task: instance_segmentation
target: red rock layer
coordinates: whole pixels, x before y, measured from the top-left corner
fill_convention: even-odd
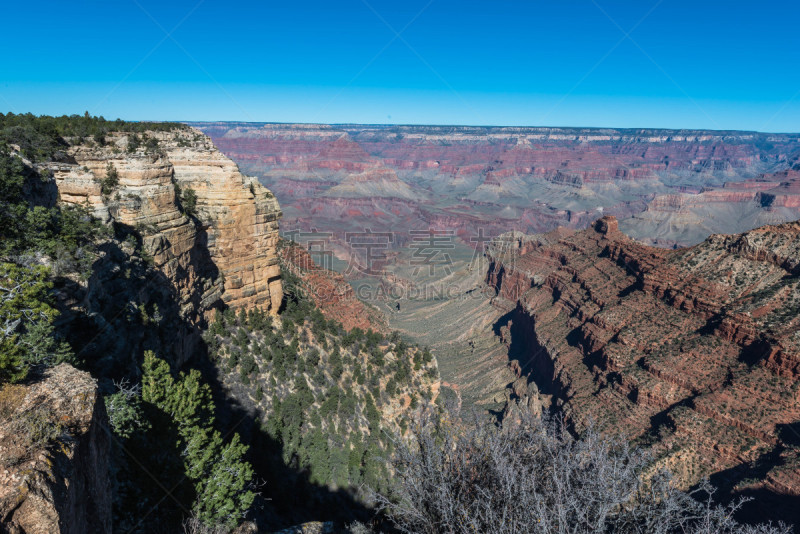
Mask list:
[[[475,236],[480,229],[493,235],[503,231],[546,232],[558,226],[584,228],[600,215],[611,214],[623,219],[646,211],[643,223],[624,227],[636,237],[665,246],[694,244],[713,232],[735,227],[736,231],[800,217],[800,208],[794,208],[795,197],[757,197],[762,188],[720,188],[725,182],[738,182],[788,167],[790,156],[800,148],[798,136],[729,132],[544,128],[501,128],[406,126],[394,127],[224,123],[197,123],[223,151],[249,173],[256,175],[278,196],[285,213],[284,228],[319,229],[342,234],[367,228],[377,231],[404,231],[434,227],[463,229],[464,235]]]
[[[364,303],[355,296],[352,286],[339,274],[334,271],[318,266],[306,250],[300,246],[285,241],[286,245],[279,250],[280,259],[288,269],[302,280],[303,288],[326,317],[338,321],[349,331],[355,328],[384,332],[388,329],[380,312]]]
[[[715,475],[718,483],[738,484],[745,480],[779,494],[800,495],[800,464],[797,460],[797,424],[800,412],[800,222],[760,228],[740,235],[715,235],[695,247],[671,251],[639,245],[621,233],[613,216],[598,220],[591,229],[566,235],[562,232],[514,239],[493,247],[487,281],[496,291],[495,303],[510,310],[506,340],[513,355],[545,394],[553,394],[563,413],[579,428],[591,421],[608,430],[623,433],[653,447],[661,463],[676,472],[683,484],[695,483],[702,475]],[[766,471],[754,475],[756,464]]]

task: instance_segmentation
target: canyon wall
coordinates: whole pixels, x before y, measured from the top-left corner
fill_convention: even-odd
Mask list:
[[[298,278],[302,291],[320,310],[327,319],[339,321],[347,331],[357,328],[365,331],[370,330],[384,334],[388,329],[384,316],[375,308],[358,299],[352,287],[341,274],[318,265],[320,258],[314,259],[309,251],[287,240],[279,251],[279,255],[286,269]]]
[[[61,314],[57,321],[79,354],[95,372],[108,376],[135,374],[143,350],[151,348],[179,367],[201,349],[200,334],[215,310],[227,307],[264,310],[276,314],[283,298],[277,254],[278,222],[282,214],[274,195],[254,179],[241,174],[235,164],[219,152],[205,135],[184,126],[165,131],[149,131],[139,134],[111,132],[102,140],[68,138],[65,158],[36,165],[57,191],[49,201],[84,206],[104,223],[116,239],[105,240],[85,255],[92,265],[81,274],[78,266],[54,264],[56,301]],[[158,328],[141,328],[154,323]]]
[[[792,168],[800,152],[800,136],[793,134],[768,134],[755,132],[627,129],[260,124],[256,123],[196,123],[223,152],[275,192],[285,210],[285,228],[331,232],[334,245],[346,250],[344,233],[366,229],[404,233],[413,230],[432,228],[454,230],[465,243],[480,230],[493,236],[507,231],[546,232],[559,226],[582,229],[606,213],[623,220],[642,214],[622,227],[633,237],[659,246],[693,245],[714,232],[736,232],[800,217],[792,189],[790,201],[763,202],[747,181],[785,182],[793,178],[765,176]],[[404,240],[397,239],[394,246],[403,246]]]
[[[765,491],[776,498],[759,500],[759,504],[800,497],[800,442],[797,438],[800,409],[800,222],[764,227],[739,235],[714,235],[694,247],[674,251],[644,246],[622,234],[614,217],[604,217],[585,231],[522,236],[496,243],[490,250],[487,283],[495,290],[494,305],[507,312],[496,327],[521,370],[578,430],[589,424],[627,436],[654,451],[659,465],[670,468],[687,487],[706,475],[723,488],[754,494]]]
[[[758,177],[742,181],[725,182],[722,187],[704,187],[697,191],[674,191],[670,193],[654,195],[644,211],[619,222],[620,228],[626,233],[647,244],[668,247],[698,243],[713,233],[730,233],[741,232],[769,224],[776,224],[800,218],[800,170],[788,169],[779,172],[763,174]]]
[[[74,533],[111,531],[112,487],[110,432],[101,393],[113,392],[120,377],[136,380],[141,374],[140,363],[144,350],[153,350],[176,370],[192,359],[201,368],[205,349],[200,337],[212,313],[223,308],[263,310],[276,315],[284,297],[277,254],[280,209],[274,195],[256,180],[245,176],[202,133],[186,127],[136,133],[113,132],[91,138],[64,138],[56,161],[25,163],[41,175],[30,188],[30,199],[47,208],[57,202],[65,206],[58,221],[67,235],[72,231],[89,235],[83,211],[67,209],[79,205],[106,224],[91,226],[91,242],[65,254],[58,250],[46,258],[52,274],[54,302],[59,312],[54,324],[58,339],[68,339],[78,362],[100,379],[99,388],[90,375],[63,363],[24,385],[3,385],[0,396],[0,531],[15,533]]]
[[[152,255],[155,265],[176,288],[182,313],[196,319],[221,302],[230,307],[260,308],[276,313],[282,298],[280,275],[276,252],[280,209],[274,195],[254,179],[242,175],[235,164],[219,152],[208,138],[189,128],[163,132],[149,132],[150,147],[127,150],[132,137],[124,132],[110,135],[103,146],[90,142],[74,143],[68,151],[75,163],[47,164],[55,179],[62,202],[85,205],[102,220],[138,230],[143,237],[145,250]],[[118,184],[104,194],[102,187],[110,168],[118,175]],[[190,190],[196,194],[195,205],[189,214],[182,198]]]

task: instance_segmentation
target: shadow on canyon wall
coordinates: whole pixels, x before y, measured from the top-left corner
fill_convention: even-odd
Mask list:
[[[56,323],[57,333],[71,344],[81,366],[91,371],[104,395],[114,393],[118,382],[126,378],[132,385],[141,382],[141,364],[144,351],[151,350],[170,363],[173,371],[199,369],[212,390],[216,407],[216,426],[228,441],[235,432],[249,448],[247,459],[253,466],[260,493],[253,508],[253,518],[261,531],[278,529],[308,521],[335,521],[342,524],[358,519],[366,522],[372,515],[371,511],[356,500],[351,492],[340,490],[336,491],[311,483],[309,471],[283,461],[283,446],[262,429],[260,416],[225,390],[221,372],[210,360],[202,334],[207,322],[197,311],[201,309],[202,287],[194,287],[182,311],[179,303],[180,291],[171,280],[188,281],[191,274],[179,270],[170,279],[143,254],[133,255],[132,250],[141,250],[141,236],[132,228],[118,225],[115,231],[117,239],[101,243],[88,280],[80,284],[71,276],[58,276],[55,281],[56,302],[60,313]],[[150,473],[153,466],[171,465],[168,458],[180,458],[180,452],[172,444],[178,442],[177,436],[160,436],[163,445],[154,458],[134,459],[128,450],[114,451],[113,460],[130,464],[116,467],[130,474],[130,484],[144,484],[156,503],[143,509],[150,516],[133,529],[168,532],[181,527],[174,523],[186,510],[176,502],[185,497],[191,502],[192,489],[180,471],[156,470],[157,482]],[[197,244],[192,250],[191,265],[208,279],[215,280],[219,273],[208,252],[206,233],[199,228]],[[131,235],[136,243],[123,243]],[[214,307],[221,310],[225,305],[220,301]],[[188,305],[195,311],[185,312]]]
[[[750,499],[737,514],[737,519],[743,522],[754,524],[769,520],[780,521],[794,526],[794,531],[800,534],[800,510],[796,496],[780,494],[764,488],[751,488],[737,489],[737,486],[764,480],[771,469],[784,463],[784,445],[778,444],[771,450],[761,455],[756,461],[714,473],[710,478],[711,483],[719,490],[714,499],[725,504],[741,497]],[[536,337],[534,320],[518,303],[516,307],[498,319],[493,326],[494,332],[508,348],[508,362],[518,361],[522,376],[527,376],[529,383],[534,382],[542,393],[567,402],[569,398],[555,375],[555,367],[552,358]],[[673,425],[670,412],[680,406],[691,405],[694,395],[666,408],[650,418],[650,427],[638,444],[645,448],[656,442],[663,427]],[[567,343],[584,353],[583,362],[589,369],[600,364],[598,355],[585,350],[585,340],[579,328],[575,328],[567,336]],[[800,445],[800,421],[794,423],[779,425],[779,435],[782,442],[789,445]],[[743,351],[740,360],[752,365],[763,358],[763,346],[757,342]],[[619,378],[611,372],[608,376],[608,384]],[[557,414],[559,404],[554,402],[550,409]],[[502,412],[498,411],[494,414],[499,417]]]
[[[284,450],[282,443],[276,440],[263,429],[260,414],[251,408],[243,405],[239,400],[227,392],[224,386],[220,370],[204,357],[197,359],[205,378],[212,388],[217,408],[217,424],[222,434],[228,436],[238,433],[243,442],[250,446],[247,457],[256,472],[255,479],[264,485],[260,489],[261,494],[256,501],[253,519],[261,531],[270,531],[310,521],[333,521],[342,526],[355,520],[368,521],[374,515],[372,511],[357,500],[352,492],[343,489],[333,490],[310,481],[311,472],[297,465],[295,458],[288,463],[283,462]]]

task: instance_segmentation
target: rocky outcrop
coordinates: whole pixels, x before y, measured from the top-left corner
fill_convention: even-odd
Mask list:
[[[153,258],[154,264],[168,279],[176,291],[176,297],[184,319],[192,323],[200,322],[205,311],[221,298],[223,291],[222,280],[204,246],[203,237],[195,223],[181,211],[173,180],[173,164],[161,153],[141,150],[131,153],[122,150],[127,144],[127,136],[119,135],[109,139],[110,143],[107,147],[73,145],[70,152],[77,164],[70,166],[61,164],[52,169],[62,202],[88,205],[94,214],[107,222],[138,230],[143,240],[142,246]],[[119,184],[102,194],[102,183],[111,168],[117,174]]]
[[[386,332],[388,328],[384,317],[380,312],[357,298],[351,286],[342,275],[320,265],[326,262],[317,256],[316,261],[305,248],[286,241],[279,253],[281,260],[287,269],[301,279],[303,290],[326,317],[340,322],[347,331],[357,328],[379,332]]]
[[[800,171],[794,170],[788,170],[771,176],[772,178],[781,181],[773,188],[762,191],[757,199],[763,207],[777,207],[800,208]]]
[[[216,149],[209,138],[192,133],[195,139],[190,147],[181,146],[189,141],[164,139],[167,155],[174,168],[174,178],[181,188],[193,190],[197,196],[197,215],[210,256],[224,278],[223,300],[228,306],[249,308],[258,307],[276,313],[282,300],[282,290],[277,256],[278,222],[282,214],[274,195],[254,178],[243,176],[236,165]]]
[[[182,314],[193,323],[221,302],[231,307],[257,307],[276,313],[283,298],[276,252],[280,209],[274,196],[255,180],[242,175],[235,164],[218,151],[207,137],[189,128],[163,132],[150,132],[148,146],[128,150],[132,137],[121,132],[108,135],[104,146],[88,143],[73,144],[69,150],[75,164],[51,164],[47,166],[54,176],[62,202],[88,206],[95,215],[108,222],[138,230],[143,237],[145,250],[152,255],[155,265],[175,287]],[[183,195],[191,189],[196,195],[196,205],[187,213]],[[102,185],[109,172],[117,173],[118,184]]]
[[[707,475],[726,488],[756,487],[779,495],[800,495],[800,464],[796,463],[798,442],[791,431],[800,419],[798,384],[800,372],[800,279],[796,276],[800,259],[800,222],[764,227],[739,235],[715,235],[693,248],[668,250],[644,246],[623,235],[615,218],[605,217],[584,231],[515,239],[516,247],[494,246],[486,282],[496,291],[495,304],[509,311],[497,328],[519,366],[542,392],[553,395],[553,404],[578,429],[591,422],[606,430],[624,434],[652,448],[660,462],[670,467],[687,486]],[[509,398],[519,398],[522,388],[515,386]]]
[[[91,376],[66,364],[62,364],[47,371],[41,380],[27,386],[7,385],[0,389],[0,529],[11,534],[111,533],[111,492],[109,472],[110,443],[104,406]]]

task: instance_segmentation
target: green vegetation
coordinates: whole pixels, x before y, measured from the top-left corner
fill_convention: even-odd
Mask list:
[[[0,257],[16,257],[33,254],[44,254],[53,260],[66,260],[69,255],[74,261],[85,252],[85,248],[98,238],[109,234],[108,230],[90,217],[84,208],[69,206],[51,206],[39,191],[52,181],[47,172],[38,172],[24,165],[20,158],[12,154],[8,146],[0,143],[0,236]]]
[[[88,277],[94,257],[94,241],[108,235],[108,230],[92,219],[83,209],[75,207],[50,206],[39,198],[38,190],[49,180],[49,176],[24,165],[20,158],[11,154],[8,146],[0,144],[0,382],[21,380],[27,376],[31,368],[39,368],[71,360],[72,356],[69,347],[54,335],[52,323],[57,315],[49,292],[52,287],[52,275],[75,273],[84,278]]]
[[[240,524],[253,502],[253,469],[244,458],[248,450],[235,433],[229,439],[216,428],[215,406],[211,396],[211,389],[196,369],[174,374],[166,362],[147,350],[142,363],[141,385],[130,386],[125,380],[117,383],[117,392],[105,397],[106,408],[115,439],[114,460],[116,472],[115,525],[124,531],[137,531],[140,526],[146,530],[148,525],[170,525],[176,529],[187,510],[191,510],[191,517],[207,527],[223,526],[229,528]],[[152,521],[142,524],[141,516],[151,512]],[[169,491],[171,501],[163,501],[165,488]]]
[[[115,168],[110,161],[107,166],[105,178],[101,181],[101,191],[104,196],[110,195],[113,191],[119,184],[119,178],[117,172]]]
[[[90,116],[87,111],[83,116],[76,115],[56,117],[27,114],[0,113],[0,142],[12,143],[20,147],[21,154],[33,162],[56,161],[64,160],[69,139],[74,143],[89,139],[99,144],[104,144],[106,136],[109,132],[127,132],[138,134],[148,131],[170,131],[187,127],[178,123],[127,122],[121,120],[109,121],[101,117]],[[131,137],[138,138],[137,134]]]
[[[187,217],[194,217],[197,213],[197,193],[191,188],[182,189],[176,182],[173,185],[175,192],[175,196],[179,203],[182,211]]]
[[[154,412],[155,426],[159,427],[158,434],[175,431],[179,437],[184,473],[194,486],[195,497],[192,501],[194,514],[206,524],[224,524],[230,527],[238,525],[251,505],[255,496],[249,488],[253,475],[252,467],[243,459],[247,449],[235,433],[228,443],[224,445],[222,435],[213,428],[214,416],[214,407],[209,386],[202,381],[198,370],[178,374],[177,379],[173,377],[168,364],[148,351],[144,356],[142,385],[142,401]]]
[[[38,266],[31,271],[11,263],[1,263],[0,268],[0,326],[3,330],[0,339],[0,380],[14,382],[27,377],[29,367],[25,361],[28,354],[28,347],[25,340],[29,335],[25,327],[41,324],[49,325],[55,313],[52,307],[47,303],[46,292],[49,286],[46,280],[47,272],[46,267]],[[47,347],[35,347],[35,352],[38,353]]]
[[[205,336],[211,358],[224,370],[231,388],[245,388],[247,398],[261,411],[263,431],[279,446],[275,451],[283,465],[295,465],[307,473],[309,483],[334,489],[344,488],[357,493],[362,484],[386,490],[390,476],[386,463],[395,445],[390,435],[402,432],[413,412],[412,408],[432,399],[432,377],[438,376],[429,351],[409,346],[395,337],[358,329],[346,332],[338,322],[327,319],[303,294],[296,277],[284,271],[285,292],[289,297],[280,319],[256,311],[236,314],[229,310],[218,315]]]
[[[147,350],[142,363],[141,385],[130,386],[126,380],[117,383],[117,392],[105,397],[110,424],[119,447],[115,448],[117,491],[115,506],[115,524],[124,530],[136,530],[143,512],[151,512],[157,524],[176,525],[190,508],[192,517],[204,525],[234,527],[242,521],[256,496],[252,490],[253,468],[244,458],[247,448],[235,433],[229,439],[215,428],[215,408],[210,388],[196,369],[174,374],[166,361]],[[164,488],[170,488],[171,502],[162,502]]]

